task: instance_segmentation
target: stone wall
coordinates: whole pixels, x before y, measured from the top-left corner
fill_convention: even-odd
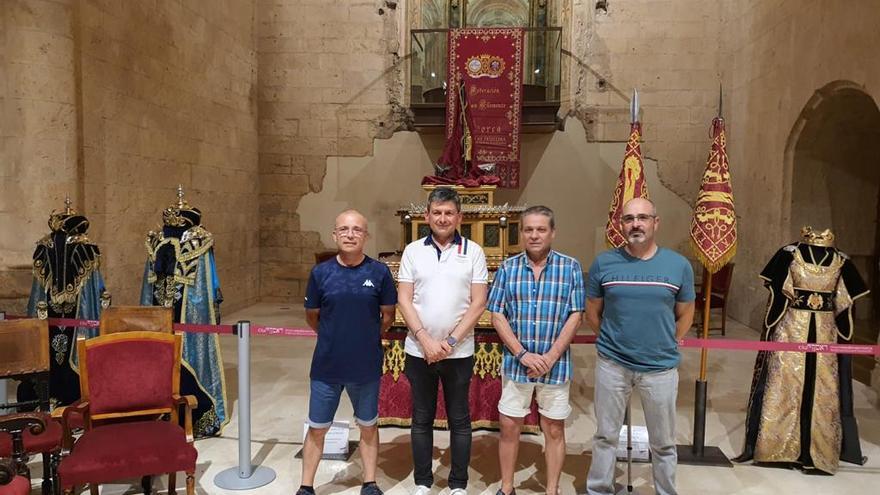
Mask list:
[[[82,92],[86,206],[105,254],[105,272],[117,303],[134,304],[139,296],[145,253],[143,243],[146,232],[161,226],[161,211],[176,200],[176,186],[183,184],[189,202],[203,211],[203,225],[214,234],[219,279],[226,299],[226,312],[258,301],[259,283],[256,97],[255,3],[240,0],[185,2],[162,0],[155,2],[83,2],[80,16],[83,84]]]
[[[325,249],[317,232],[302,229],[298,205],[304,195],[320,191],[323,185],[328,156],[362,156],[371,154],[374,137],[387,137],[401,126],[403,66],[400,56],[399,29],[402,16],[398,2],[370,0],[291,0],[259,3],[259,129],[261,296],[264,300],[292,300],[302,296],[309,271],[314,263],[314,253]],[[375,191],[375,199],[383,193]]]
[[[880,33],[874,28],[880,17],[880,3],[864,0],[843,4],[816,0],[790,1],[745,0],[724,2],[721,58],[729,131],[729,148],[740,227],[740,245],[731,299],[731,315],[757,329],[763,316],[766,293],[756,275],[776,249],[792,240],[792,231],[800,226],[791,224],[792,175],[804,171],[792,170],[792,156],[802,124],[800,117],[819,90],[837,81],[844,81],[849,86],[859,87],[877,103],[880,99],[880,65],[865,62],[874,58],[874,48],[880,41]],[[853,197],[851,201],[864,204],[872,216],[876,213],[877,197]]]
[[[34,243],[49,230],[46,223],[51,210],[63,208],[65,195],[70,195],[75,202],[79,201],[77,150],[77,118],[73,29],[74,13],[72,2],[9,0],[0,3],[0,310],[20,312],[24,309],[31,282],[30,269]]]
[[[307,274],[314,262],[313,253],[327,248],[328,237],[316,231],[331,228],[302,220],[301,197],[321,191],[328,161],[343,166],[335,157],[372,155],[374,138],[384,138],[406,125],[401,88],[406,79],[409,22],[405,12],[414,12],[413,0],[394,2],[375,0],[346,2],[303,0],[260,3],[259,43],[261,216],[261,293],[264,299],[292,300],[302,295]],[[629,99],[633,86],[641,91],[646,156],[657,161],[661,186],[684,198],[695,196],[708,148],[708,127],[717,107],[719,76],[718,62],[720,9],[716,3],[691,0],[679,2],[639,1],[611,2],[607,13],[597,14],[593,2],[566,0],[551,2],[563,28],[563,115],[576,115],[586,130],[587,142],[624,142],[629,134]],[[353,207],[394,215],[389,199],[408,191],[420,198],[418,180],[402,183],[392,179],[382,185],[395,191],[359,190],[355,199],[322,195],[328,205]],[[376,176],[384,176],[387,170],[406,169],[406,177],[427,152],[433,160],[438,152],[427,144],[413,155],[408,145],[389,153],[393,162],[377,164]],[[555,155],[553,164],[544,160],[537,172],[603,163],[596,154],[579,164],[567,163],[567,156]],[[593,252],[594,225],[605,223],[602,217],[584,220],[593,223],[573,243]],[[507,193],[510,199],[552,197],[552,191],[541,187]],[[590,210],[606,211],[614,182],[609,183],[607,195],[592,196]],[[538,145],[522,154],[537,154],[523,161],[536,166],[544,149]],[[332,185],[332,191],[346,191],[358,185],[341,182]],[[332,177],[346,177],[344,171]]]
[[[259,296],[256,60],[256,2],[235,0],[106,2],[95,0],[48,1],[18,0],[2,3],[5,48],[0,76],[6,90],[2,115],[3,163],[0,263],[0,297],[15,298],[10,307],[21,308],[21,298],[29,289],[28,265],[34,242],[46,232],[45,220],[52,209],[62,207],[64,195],[70,193],[76,207],[91,219],[90,236],[102,247],[104,273],[115,304],[137,304],[143,270],[145,233],[161,224],[161,210],[174,201],[177,184],[183,184],[190,203],[202,209],[204,225],[215,234],[219,275],[228,311],[256,302]]]

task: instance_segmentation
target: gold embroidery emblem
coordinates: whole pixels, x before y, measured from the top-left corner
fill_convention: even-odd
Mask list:
[[[823,306],[823,297],[818,293],[811,293],[807,300],[807,306],[813,310],[820,310]]]
[[[473,78],[479,78],[484,77],[495,78],[500,77],[505,67],[504,59],[498,56],[486,54],[471,57],[467,60],[466,67],[468,75]]]

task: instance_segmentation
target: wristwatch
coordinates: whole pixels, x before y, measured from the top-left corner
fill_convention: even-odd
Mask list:
[[[446,342],[450,347],[455,348],[458,342],[456,338],[451,335],[446,338]]]

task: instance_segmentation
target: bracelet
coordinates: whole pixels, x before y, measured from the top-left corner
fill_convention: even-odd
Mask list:
[[[413,338],[416,339],[419,333],[422,331],[427,330],[423,327],[418,328],[413,334]]]
[[[524,347],[515,357],[515,358],[518,362],[521,361],[522,357],[527,353],[527,351]]]

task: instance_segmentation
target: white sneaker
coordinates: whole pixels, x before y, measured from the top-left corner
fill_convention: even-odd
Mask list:
[[[452,490],[451,489],[450,495],[467,495],[467,491],[465,489],[461,488],[457,488]]]
[[[411,495],[429,495],[430,493],[430,488],[422,485],[416,485],[415,489],[411,492]]]

